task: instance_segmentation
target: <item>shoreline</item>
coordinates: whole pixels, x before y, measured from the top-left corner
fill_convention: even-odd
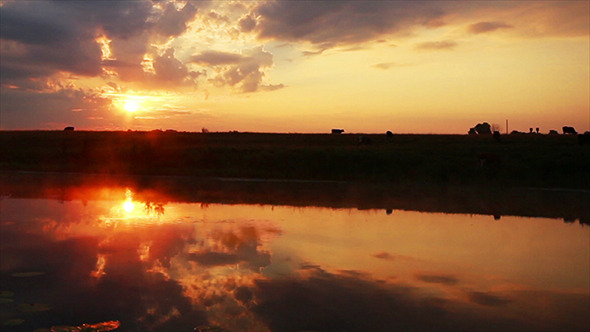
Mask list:
[[[208,178],[183,176],[138,176],[68,173],[11,172],[0,174],[0,195],[15,198],[33,198],[56,197],[65,201],[99,198],[101,188],[123,189],[130,187],[139,201],[238,204],[258,204],[336,208],[372,209],[385,211],[406,210],[440,213],[460,213],[489,215],[495,219],[507,216],[540,217],[562,219],[567,222],[578,221],[582,224],[590,225],[590,191],[567,190],[536,188],[508,188],[482,191],[480,187],[468,186],[413,185],[387,186],[376,184],[354,182],[296,181],[265,181],[246,179]]]

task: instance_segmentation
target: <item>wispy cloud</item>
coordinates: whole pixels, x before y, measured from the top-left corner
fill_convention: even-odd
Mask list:
[[[425,42],[417,44],[415,47],[416,50],[426,51],[447,50],[452,50],[458,46],[458,45],[455,41],[449,40],[445,40],[441,41]]]
[[[513,26],[505,23],[503,22],[480,22],[469,25],[467,29],[469,33],[475,34],[479,34],[484,33],[495,31],[501,29],[508,29],[513,28]]]

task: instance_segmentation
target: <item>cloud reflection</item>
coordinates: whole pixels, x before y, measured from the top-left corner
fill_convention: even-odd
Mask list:
[[[83,205],[72,201],[7,199],[2,201],[3,217],[17,222],[2,224],[0,274],[3,286],[21,296],[15,301],[22,301],[28,297],[51,306],[51,314],[25,324],[23,330],[67,324],[73,326],[86,322],[121,321],[121,331],[186,331],[196,327],[217,326],[228,331],[429,331],[586,331],[590,325],[586,309],[590,304],[586,289],[554,285],[541,289],[539,285],[517,285],[505,275],[489,283],[479,281],[488,277],[488,268],[464,271],[450,263],[439,268],[434,258],[419,266],[424,257],[401,246],[403,240],[412,236],[410,232],[392,241],[393,235],[403,233],[402,223],[408,222],[412,229],[420,229],[416,242],[423,245],[427,228],[420,225],[436,225],[439,234],[444,228],[443,215],[431,215],[437,218],[432,224],[403,219],[412,213],[399,212],[396,225],[386,224],[395,231],[384,235],[382,224],[349,222],[333,209],[297,209],[297,218],[290,219],[295,211],[282,207],[244,206],[161,203],[167,210],[160,217],[149,215],[153,223],[124,223],[119,227],[104,227],[103,219],[124,201],[124,192],[116,191],[117,200],[90,201]],[[337,233],[344,227],[352,227],[357,246],[352,250],[363,255],[346,257],[350,245],[339,247],[350,235]],[[378,238],[387,238],[380,246],[364,249],[374,238],[362,233],[373,226]],[[387,218],[380,213],[353,210],[341,214],[348,218],[363,216]],[[387,266],[386,273],[372,267],[346,265],[360,257],[367,259],[371,265]],[[14,272],[39,271],[44,273],[29,279],[13,277]],[[498,226],[497,222],[482,221],[488,234]],[[456,215],[450,223],[456,228],[462,223]],[[475,234],[474,219],[468,219],[469,230]],[[289,264],[289,268],[280,269],[272,265]],[[133,213],[148,213],[136,207]],[[439,240],[447,248],[447,237]],[[140,194],[131,198],[141,203]],[[535,220],[535,229],[540,228],[539,220]],[[456,251],[464,254],[463,246]],[[477,236],[479,246],[484,242]]]

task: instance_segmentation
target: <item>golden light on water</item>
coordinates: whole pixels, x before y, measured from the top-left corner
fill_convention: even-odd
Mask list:
[[[131,201],[127,201],[123,203],[123,209],[127,212],[129,213],[133,211],[135,207],[135,204]]]
[[[135,204],[132,200],[133,194],[130,189],[127,189],[126,192],[125,197],[126,195],[126,200],[123,204],[123,210],[127,212],[127,213],[131,213],[135,208]]]

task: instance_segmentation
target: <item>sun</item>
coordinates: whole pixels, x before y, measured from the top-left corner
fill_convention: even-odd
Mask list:
[[[128,200],[123,203],[123,209],[128,213],[132,212],[134,210],[135,206],[135,205],[132,201]]]
[[[124,102],[123,107],[124,110],[130,113],[137,112],[135,111],[139,110],[140,105],[138,101],[131,99],[129,99]]]

